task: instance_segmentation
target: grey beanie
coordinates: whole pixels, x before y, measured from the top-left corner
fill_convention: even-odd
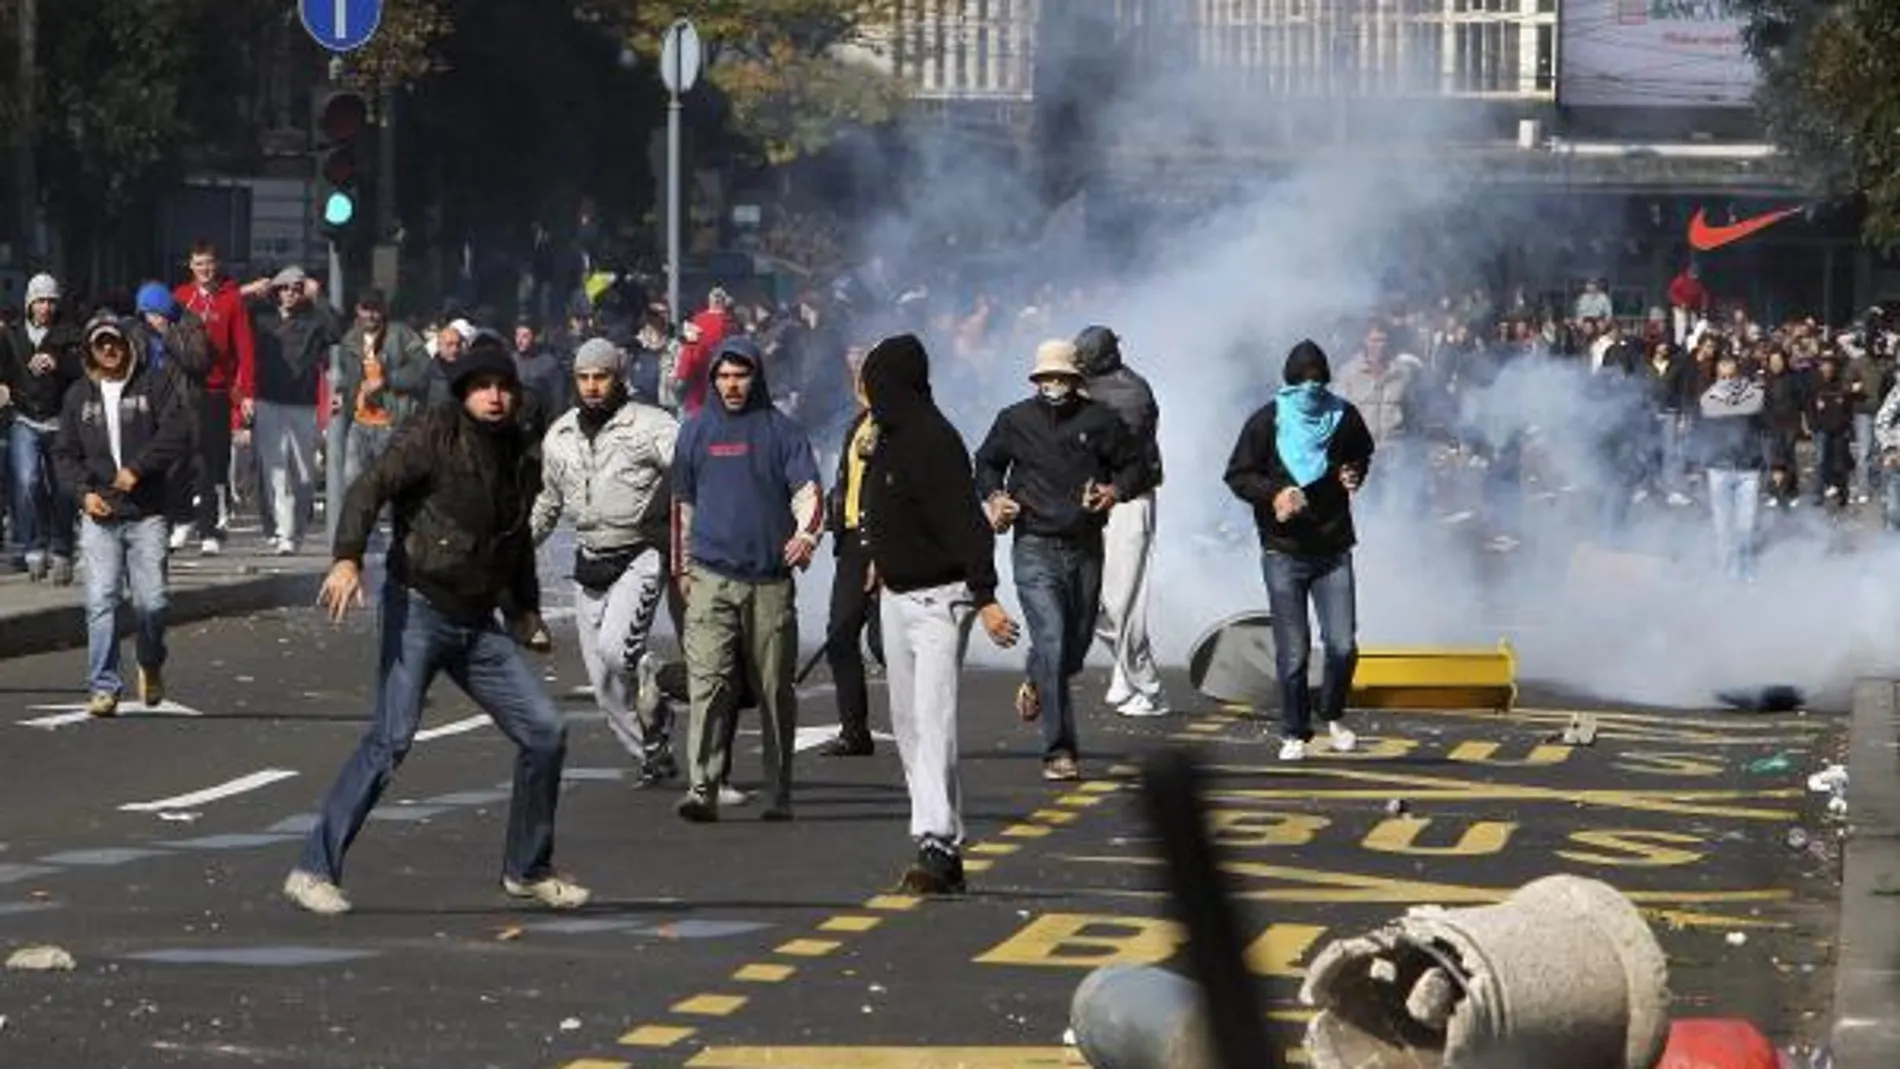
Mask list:
[[[43,300],[57,301],[61,299],[60,287],[56,279],[51,274],[41,273],[32,277],[26,286],[25,305],[30,308],[35,302]]]
[[[608,372],[616,376],[624,375],[626,359],[624,351],[606,339],[597,337],[584,342],[576,352],[573,366],[575,371],[591,370]]]

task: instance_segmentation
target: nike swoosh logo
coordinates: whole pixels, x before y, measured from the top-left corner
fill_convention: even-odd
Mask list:
[[[1709,251],[1735,242],[1750,236],[1802,211],[1798,206],[1767,213],[1726,225],[1717,226],[1707,223],[1703,209],[1698,209],[1689,224],[1688,240],[1691,247],[1699,251]]]

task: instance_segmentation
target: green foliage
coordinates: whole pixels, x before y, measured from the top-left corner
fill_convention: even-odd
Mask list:
[[[376,36],[367,45],[350,56],[351,79],[369,89],[389,89],[410,85],[444,68],[441,43],[453,32],[454,22],[446,0],[387,0]]]
[[[1885,249],[1900,246],[1900,6],[1889,0],[1848,0],[1826,5],[1807,0],[1734,0],[1749,20],[1746,36],[1750,52],[1762,66],[1763,80],[1758,100],[1773,137],[1800,164],[1817,190],[1829,194],[1858,193],[1865,201],[1864,238]]]

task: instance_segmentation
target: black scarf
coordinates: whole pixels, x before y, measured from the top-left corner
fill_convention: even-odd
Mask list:
[[[592,442],[606,424],[626,403],[628,396],[624,383],[616,381],[600,406],[580,405],[577,410],[577,423],[584,436]]]

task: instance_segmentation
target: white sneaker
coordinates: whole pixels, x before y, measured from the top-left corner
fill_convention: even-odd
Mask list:
[[[1136,694],[1117,706],[1117,712],[1124,717],[1137,718],[1161,717],[1170,715],[1171,711],[1164,699],[1152,699],[1144,695]]]
[[[351,912],[352,905],[338,886],[327,880],[300,869],[290,872],[283,887],[283,892],[289,899],[302,908],[317,915],[332,916]]]
[[[170,533],[169,546],[173,551],[181,551],[187,547],[192,540],[195,533],[192,525],[182,524],[173,528]]]
[[[1685,495],[1679,492],[1671,492],[1667,498],[1667,504],[1672,507],[1679,508],[1688,506],[1692,503],[1691,499]]]
[[[290,538],[281,536],[274,540],[273,551],[276,556],[283,557],[294,556],[298,550],[296,543]]]
[[[1137,695],[1118,682],[1111,686],[1105,696],[1105,704],[1112,708],[1119,708],[1129,702]]]
[[[222,544],[217,538],[205,538],[200,545],[200,556],[219,556],[222,551]]]
[[[751,800],[751,795],[726,783],[722,783],[718,789],[717,802],[722,807],[737,807],[747,805]]]
[[[1339,721],[1332,721],[1327,724],[1330,746],[1337,753],[1349,753],[1355,751],[1357,740],[1356,734],[1347,728]]]
[[[1305,759],[1307,746],[1305,741],[1294,738],[1288,738],[1283,743],[1279,753],[1279,759],[1284,762],[1297,762]]]
[[[591,898],[591,893],[587,888],[558,876],[549,876],[526,884],[511,878],[503,878],[502,885],[505,893],[513,898],[534,900],[553,909],[564,910],[576,909],[586,904]]]

